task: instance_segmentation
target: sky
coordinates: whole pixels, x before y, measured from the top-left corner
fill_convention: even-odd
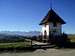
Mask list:
[[[51,0],[0,0],[0,31],[26,31],[24,32],[28,31],[26,32],[31,31],[41,31],[41,27],[43,27],[39,25],[39,24],[44,17],[46,15],[50,8],[50,4]],[[66,22],[66,24],[62,26],[63,30],[63,32],[71,34],[75,34],[75,0],[52,0],[52,7],[55,12]]]

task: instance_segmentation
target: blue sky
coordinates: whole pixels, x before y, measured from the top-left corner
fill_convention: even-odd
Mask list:
[[[47,13],[50,7],[50,0],[0,0],[0,31],[41,31],[41,26],[39,26],[39,24],[40,22]],[[71,33],[75,34],[75,29],[74,31],[75,27],[75,0],[53,0],[53,8],[60,17],[65,21],[66,21],[66,24],[61,27],[63,27],[63,31],[66,33]]]

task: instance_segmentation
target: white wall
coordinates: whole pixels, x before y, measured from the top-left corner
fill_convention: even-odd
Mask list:
[[[43,25],[42,28],[42,32],[43,36],[44,34],[45,29],[47,33],[47,36],[49,36],[49,25],[45,25],[47,26]]]
[[[57,27],[53,27],[53,23],[48,23],[50,24],[45,26],[44,24],[42,27],[42,34],[44,37],[44,32],[46,29],[47,35],[48,37],[49,35],[49,31],[53,31],[53,29],[56,29],[57,30],[57,34],[60,34],[62,29],[62,27],[60,23],[57,23]]]

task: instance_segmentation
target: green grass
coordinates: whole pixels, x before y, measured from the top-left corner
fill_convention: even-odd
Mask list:
[[[16,42],[14,43],[0,43],[0,48],[18,48],[27,47],[31,47],[31,42]]]
[[[71,42],[75,42],[75,35],[69,35],[68,38],[69,38]]]

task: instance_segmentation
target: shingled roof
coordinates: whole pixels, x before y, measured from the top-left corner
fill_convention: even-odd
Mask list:
[[[62,18],[61,20],[61,16],[60,18],[53,9],[50,9],[46,16],[44,18],[41,22],[40,25],[41,25],[51,22],[55,22],[53,23],[58,22],[62,24],[65,24],[65,22]]]

